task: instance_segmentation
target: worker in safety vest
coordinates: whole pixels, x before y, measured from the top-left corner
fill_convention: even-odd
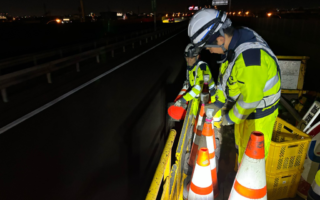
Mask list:
[[[188,44],[186,48],[185,49],[185,56],[187,64],[187,67],[186,80],[183,84],[187,84],[192,87],[191,88],[189,92],[186,92],[184,96],[175,103],[175,106],[180,106],[185,103],[189,101],[194,100],[194,105],[198,105],[197,106],[193,106],[193,114],[195,118],[198,114],[198,110],[200,101],[199,96],[202,91],[204,83],[204,76],[207,75],[209,80],[208,83],[209,94],[214,95],[216,90],[216,86],[213,79],[212,75],[208,66],[205,62],[199,60],[199,49],[196,49],[193,44]],[[219,119],[219,113],[221,119],[221,112],[216,114],[218,115],[213,117],[216,119]]]
[[[308,195],[307,200],[316,200],[320,199],[320,170],[318,170],[318,172],[316,174],[315,179],[312,184],[310,190],[308,191]]]
[[[206,105],[206,109],[214,109],[214,113],[220,110],[226,101],[226,99],[235,103],[233,107],[229,112],[222,116],[222,125],[230,125],[235,124],[235,141],[239,151],[238,162],[240,163],[252,131],[259,131],[264,133],[265,153],[265,157],[267,158],[275,121],[278,114],[278,103],[280,98],[281,92],[280,88],[281,84],[281,78],[278,60],[268,45],[257,33],[250,29],[244,27],[236,29],[231,26],[231,21],[227,17],[226,13],[213,9],[204,9],[196,13],[190,21],[188,28],[188,35],[196,48],[205,48],[212,53],[221,54],[222,58],[218,80],[216,96],[211,97],[217,99],[213,104]]]

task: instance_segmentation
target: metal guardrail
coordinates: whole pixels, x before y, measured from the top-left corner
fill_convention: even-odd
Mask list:
[[[164,200],[165,199],[168,199],[169,195],[170,177],[171,161],[171,157],[172,147],[176,136],[176,132],[175,130],[171,130],[160,159],[160,161],[158,165],[154,176],[150,187],[147,195],[146,200],[154,200],[158,197],[157,196],[163,179],[164,183],[163,196],[165,196]]]
[[[184,122],[175,155],[176,159],[175,163],[172,167],[171,173],[170,190],[170,199],[175,200],[179,200],[183,199],[184,184],[184,180],[188,177],[187,176],[184,172],[184,170],[186,162],[186,153],[191,151],[191,143],[193,131],[194,119],[192,112],[193,106],[195,106],[193,102],[195,101],[190,101]]]
[[[121,48],[124,53],[129,44],[133,49],[137,41],[141,46],[143,42],[147,44],[149,39],[152,40],[157,38],[171,33],[179,29],[185,25],[182,24],[175,27],[161,30],[130,39],[91,50],[81,53],[56,60],[21,70],[11,73],[0,76],[0,86],[2,98],[4,102],[8,102],[8,98],[6,89],[9,87],[26,81],[42,75],[46,75],[48,83],[52,83],[51,73],[55,71],[72,65],[76,65],[76,71],[79,72],[80,68],[79,62],[95,57],[97,63],[100,63],[100,55],[105,54],[108,52],[111,52],[111,56],[114,57],[114,50]]]
[[[15,66],[33,62],[34,65],[38,65],[39,60],[54,57],[54,56],[62,58],[67,54],[74,53],[74,54],[81,53],[82,53],[84,49],[89,49],[87,48],[93,49],[111,44],[118,42],[120,40],[126,40],[126,38],[132,38],[139,35],[148,33],[153,31],[153,29],[148,29],[144,30],[128,34],[124,34],[119,36],[112,37],[107,39],[102,39],[77,45],[72,45],[52,50],[42,53],[35,53],[18,56],[12,57],[6,59],[0,60],[0,73],[1,75],[1,70],[9,68]]]
[[[154,200],[158,198],[159,192],[159,188],[163,183],[163,191],[161,196],[161,200],[174,200],[172,199],[179,200],[183,199],[183,186],[184,180],[186,176],[184,172],[184,166],[186,159],[186,152],[190,151],[191,143],[191,139],[193,127],[194,120],[191,110],[192,112],[193,101],[190,101],[184,121],[175,155],[176,158],[175,163],[172,167],[167,161],[167,157],[161,157],[159,164],[147,195],[146,200]],[[162,154],[162,155],[166,155],[169,153],[167,144]],[[168,155],[171,160],[172,149],[170,149],[170,155]],[[173,139],[169,137],[167,143]],[[171,169],[171,170],[168,171],[168,167],[171,167]],[[166,164],[166,166],[163,165]]]
[[[175,154],[176,158],[175,164],[172,166],[170,176],[170,185],[168,188],[167,181],[168,177],[167,176],[168,172],[163,172],[168,169],[166,168],[157,169],[156,175],[158,171],[162,171],[162,174],[166,174],[163,183],[163,191],[161,199],[178,200],[184,199],[183,198],[184,182],[187,176],[184,172],[184,166],[186,162],[186,153],[190,152],[191,143],[191,139],[194,121],[193,116],[191,112],[193,104],[194,103],[190,103],[188,107],[187,113],[184,122],[182,130],[180,136],[177,149]],[[302,56],[276,56],[280,60],[301,60],[300,70],[298,82],[298,88],[301,88],[301,90],[297,89],[298,90],[282,90],[282,92],[288,92],[286,91],[295,92],[298,94],[301,92],[307,92],[302,90],[305,72],[306,65],[306,61],[310,57]],[[158,194],[158,190],[153,190],[149,190],[146,200],[153,200],[157,198]],[[156,183],[160,186],[162,178],[162,176],[159,178],[154,178],[150,188]],[[152,198],[150,198],[149,193],[152,192]],[[164,162],[160,159],[160,163]],[[163,153],[167,152],[165,149]]]

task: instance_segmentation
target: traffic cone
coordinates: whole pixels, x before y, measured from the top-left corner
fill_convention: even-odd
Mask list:
[[[168,112],[169,116],[176,120],[181,120],[185,117],[186,113],[186,111],[187,107],[179,106],[175,106],[173,105],[169,107]],[[178,95],[174,101],[175,102],[179,100],[179,99],[183,97],[183,95],[187,92],[188,88],[189,87],[185,84]],[[188,105],[188,102],[187,103]]]
[[[200,142],[202,135],[202,127],[201,127],[203,119],[204,113],[204,104],[202,104],[201,107],[199,115],[198,115],[194,125],[193,133],[194,131],[194,137],[192,146],[189,161],[188,163],[193,169],[195,165],[196,156],[198,152]]]
[[[200,112],[198,117],[197,126],[197,127],[201,127],[203,120],[203,119],[205,112],[205,104],[202,103],[201,106]]]
[[[213,119],[207,118],[202,131],[202,135],[205,136],[206,140],[207,147],[209,151],[210,163],[211,174],[213,187],[214,191],[214,197],[216,198],[219,194],[218,184],[216,163],[215,152],[216,146],[216,142],[215,138],[214,131],[211,124]]]
[[[190,186],[188,197],[188,200],[197,200],[204,199],[202,200],[208,199],[213,200],[213,195],[214,195],[211,176],[210,175],[211,171],[210,169],[209,152],[207,148],[200,148],[198,155],[197,161],[192,179]]]
[[[316,200],[320,199],[320,170],[318,170],[318,172],[316,174],[315,179],[311,185],[311,187],[309,191],[308,190],[308,195],[307,200]]]
[[[182,98],[185,93],[186,93],[188,89],[188,85],[184,84],[183,87],[178,95],[174,101],[175,102],[181,98]]]
[[[186,111],[187,107],[185,106],[175,106],[173,105],[169,107],[168,112],[169,116],[174,119],[179,121],[183,119],[184,119],[185,115],[186,115]]]
[[[242,199],[240,200],[252,199],[267,200],[266,174],[265,167],[265,158],[264,139],[264,135],[260,132],[255,131],[251,134],[245,153],[243,157],[240,165],[234,182],[233,187],[228,200],[237,200]]]
[[[196,119],[193,130],[194,134],[193,142],[192,147],[190,153],[190,157],[188,163],[191,168],[194,168],[195,164],[196,156],[198,152],[199,144],[202,134],[200,129],[201,128],[197,126],[197,119]]]

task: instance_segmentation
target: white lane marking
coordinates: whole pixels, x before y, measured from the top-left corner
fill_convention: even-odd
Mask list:
[[[98,80],[118,69],[123,66],[143,55],[157,47],[176,36],[184,31],[185,31],[185,29],[158,44],[151,48],[132,58],[124,62],[110,70],[83,84],[74,89],[55,99],[46,104],[31,112],[6,125],[4,127],[0,128],[0,134],[1,134],[16,126],[21,123],[39,113],[55,104],[71,95],[85,87]]]

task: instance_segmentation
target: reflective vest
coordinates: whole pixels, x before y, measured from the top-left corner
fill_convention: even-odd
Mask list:
[[[191,70],[187,70],[187,77],[186,77],[189,82],[189,83],[192,88],[189,92],[188,92],[182,97],[187,101],[189,101],[195,98],[198,98],[203,88],[204,80],[204,75],[209,75],[209,80],[208,84],[210,92],[215,90],[215,85],[212,75],[208,66],[207,63],[203,62],[204,61],[199,61],[196,66],[194,66]]]
[[[233,108],[229,111],[228,115],[229,119],[237,124],[246,119],[256,119],[264,117],[272,113],[277,109],[278,103],[281,93],[280,87],[281,85],[281,77],[279,64],[277,58],[267,44],[258,34],[247,28],[245,28],[253,32],[258,42],[244,42],[235,49],[234,56],[230,63],[227,61],[221,65],[217,89],[218,89],[217,93],[223,94],[225,98],[227,98],[232,101],[238,100],[237,101]],[[260,59],[260,65],[256,64],[247,66],[242,53],[248,50],[254,50],[259,53]]]
[[[320,199],[320,170],[319,170],[316,175],[314,180],[308,193],[308,198],[306,199],[311,200],[315,200]]]

